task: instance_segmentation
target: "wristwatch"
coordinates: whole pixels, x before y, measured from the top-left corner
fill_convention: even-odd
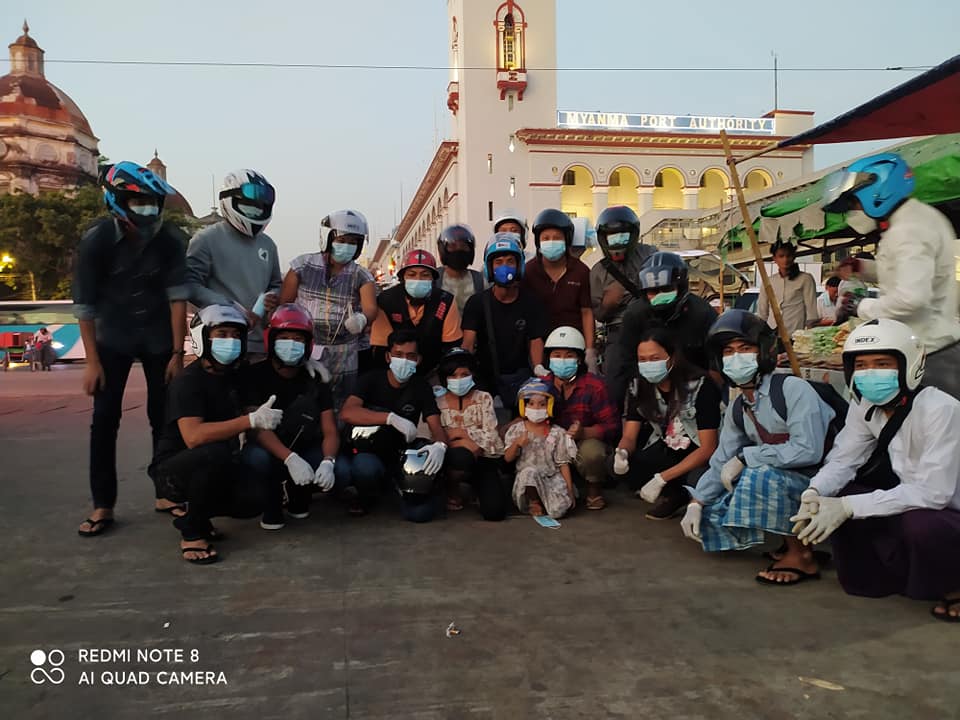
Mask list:
[[[336,463],[336,458],[333,456],[325,456],[323,459],[324,462],[328,461],[332,463],[331,464],[335,465]]]

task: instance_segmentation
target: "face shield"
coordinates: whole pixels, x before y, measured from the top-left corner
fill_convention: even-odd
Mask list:
[[[878,177],[873,173],[852,172],[842,169],[832,173],[825,178],[821,204],[822,209],[826,212],[843,213],[851,209],[854,198],[853,193],[857,190],[868,185]]]

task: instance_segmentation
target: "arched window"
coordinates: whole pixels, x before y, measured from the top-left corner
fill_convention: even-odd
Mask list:
[[[524,43],[524,33],[526,25],[523,10],[511,0],[507,0],[498,8],[495,23],[497,38],[498,70],[508,71],[525,70]]]
[[[572,168],[565,171],[563,175],[562,181],[562,185],[568,186],[572,186],[576,185],[576,170]]]

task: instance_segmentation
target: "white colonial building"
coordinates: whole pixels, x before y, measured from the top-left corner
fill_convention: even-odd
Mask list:
[[[634,108],[611,108],[607,113],[557,110],[556,0],[448,0],[450,77],[446,101],[452,115],[452,139],[442,141],[395,233],[394,256],[417,246],[432,249],[443,226],[461,221],[470,225],[482,244],[492,230],[491,220],[507,208],[519,210],[531,221],[539,210],[554,206],[593,225],[598,214],[609,205],[629,205],[640,215],[644,232],[664,218],[694,217],[731,202],[730,182],[718,130],[726,128],[735,152],[745,153],[813,126],[812,112],[775,110],[760,117],[748,118],[630,114]],[[774,152],[738,167],[749,194],[767,193],[812,172],[812,149],[802,146]]]

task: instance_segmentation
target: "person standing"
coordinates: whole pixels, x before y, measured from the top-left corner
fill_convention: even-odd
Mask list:
[[[438,286],[454,296],[458,310],[462,316],[466,304],[469,298],[483,291],[484,287],[484,280],[481,273],[469,267],[475,262],[475,250],[476,240],[470,228],[462,224],[446,227],[438,239],[438,252],[441,265],[438,272]]]
[[[281,278],[277,248],[273,240],[263,232],[271,218],[276,195],[273,186],[258,171],[243,169],[228,173],[219,194],[219,205],[223,220],[198,232],[190,242],[187,252],[187,269],[190,288],[190,301],[199,308],[217,304],[237,304],[242,308],[250,326],[247,361],[251,362],[265,357],[262,328],[256,329],[278,304]]]
[[[771,253],[778,272],[770,277],[771,288],[780,305],[784,323],[789,334],[819,324],[820,320],[816,299],[816,282],[812,275],[801,271],[796,261],[796,249],[793,244],[785,241],[777,240],[771,247]],[[757,314],[767,322],[771,328],[776,328],[776,322],[765,289],[761,286],[758,301]]]
[[[104,169],[100,177],[105,203],[112,217],[95,222],[84,234],[77,249],[72,293],[86,358],[82,389],[94,399],[90,439],[89,477],[94,509],[77,531],[84,537],[97,536],[112,526],[117,493],[116,445],[125,388],[133,361],[139,358],[147,383],[147,412],[151,427],[155,455],[163,426],[165,385],[181,371],[186,324],[185,302],[188,296],[185,265],[186,235],[175,224],[163,221],[164,198],[176,190],[146,168],[125,160]],[[180,506],[156,485],[156,511],[174,513]]]
[[[50,371],[56,358],[55,352],[52,346],[52,337],[47,328],[43,327],[36,332],[33,337],[33,346],[32,350],[41,370]]]
[[[321,252],[297,256],[291,263],[280,292],[280,302],[285,303],[296,302],[309,312],[314,321],[313,358],[321,362],[329,372],[329,382],[336,412],[342,405],[344,400],[352,393],[358,371],[358,358],[364,331],[377,317],[376,287],[369,271],[357,263],[368,235],[368,225],[363,215],[353,210],[342,210],[330,214],[321,221]]]

